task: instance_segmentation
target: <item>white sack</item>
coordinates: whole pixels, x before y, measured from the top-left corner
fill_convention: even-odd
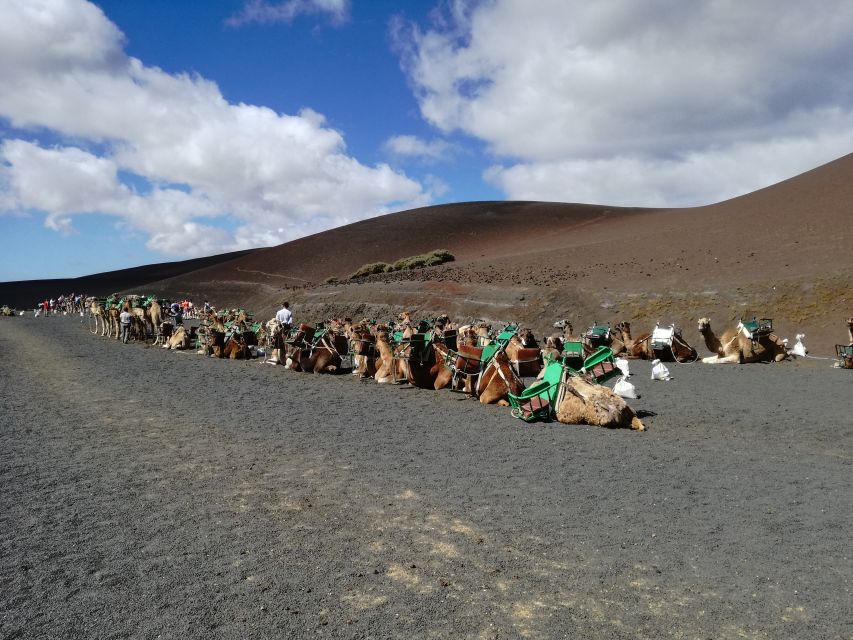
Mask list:
[[[625,378],[630,377],[629,364],[628,359],[619,357],[615,360],[615,364],[620,370]]]
[[[651,380],[662,380],[667,381],[671,379],[669,370],[658,358],[652,362]]]
[[[806,336],[803,334],[796,334],[796,343],[790,352],[796,356],[802,357],[806,356],[808,352],[805,346],[801,340]]]
[[[627,381],[625,376],[619,378],[619,379],[614,386],[613,391],[619,396],[623,398],[635,399],[639,398],[635,386],[631,383]]]

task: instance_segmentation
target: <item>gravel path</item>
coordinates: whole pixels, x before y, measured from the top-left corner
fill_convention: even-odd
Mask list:
[[[651,382],[646,363],[631,363],[643,398],[632,404],[650,414],[646,433],[555,424],[528,426],[510,417],[507,409],[484,406],[455,394],[362,383],[349,376],[317,377],[250,362],[221,361],[96,338],[71,318],[1,318],[0,340],[0,638],[314,638],[852,638],[850,533],[853,528],[853,413],[851,372],[831,369],[826,362],[722,367],[674,364],[672,382]]]

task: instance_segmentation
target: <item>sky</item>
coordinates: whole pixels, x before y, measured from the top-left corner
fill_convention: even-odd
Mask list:
[[[128,267],[272,245],[381,214],[435,204],[479,200],[533,200],[658,207],[698,206],[754,191],[853,152],[853,2],[826,0],[816,5],[795,0],[644,0],[396,0],[25,0],[0,0],[0,235],[0,281],[78,276]]]

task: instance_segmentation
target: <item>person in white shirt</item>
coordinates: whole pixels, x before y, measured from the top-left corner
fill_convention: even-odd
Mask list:
[[[279,324],[283,326],[291,327],[293,324],[293,315],[289,308],[289,302],[285,301],[282,304],[282,308],[277,312],[275,317]]]
[[[122,342],[126,344],[129,338],[130,328],[133,316],[127,309],[121,312],[119,317],[121,325],[121,338]]]

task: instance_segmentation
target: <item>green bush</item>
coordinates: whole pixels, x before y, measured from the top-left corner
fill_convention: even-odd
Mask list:
[[[425,254],[402,258],[391,264],[381,262],[365,264],[350,276],[350,279],[381,273],[388,273],[401,270],[409,270],[442,264],[446,262],[454,261],[455,257],[448,251],[444,249],[438,249]]]
[[[374,274],[383,273],[389,265],[383,262],[378,262],[376,263],[369,263],[362,266],[357,271],[350,275],[350,279],[361,277]]]

